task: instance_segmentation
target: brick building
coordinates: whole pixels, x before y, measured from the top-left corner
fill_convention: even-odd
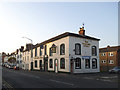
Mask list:
[[[110,46],[112,47],[108,46],[104,48],[100,48],[99,51],[100,65],[100,71],[107,71],[112,68],[116,66],[120,66],[120,46]]]

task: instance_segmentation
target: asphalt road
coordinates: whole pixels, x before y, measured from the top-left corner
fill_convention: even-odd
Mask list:
[[[70,74],[58,73],[56,74],[52,72],[48,72],[32,71],[16,70],[5,68],[3,68],[2,72],[3,76],[2,74],[3,81],[3,85],[8,84],[9,88],[118,88],[118,79],[117,74],[98,74],[100,73],[94,74],[80,74],[74,75]]]

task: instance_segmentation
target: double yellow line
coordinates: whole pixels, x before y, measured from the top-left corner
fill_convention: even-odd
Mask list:
[[[2,80],[2,85],[6,88],[13,90],[15,89],[7,82],[3,79]]]

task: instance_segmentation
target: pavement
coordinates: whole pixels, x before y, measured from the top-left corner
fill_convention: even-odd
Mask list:
[[[16,70],[5,68],[3,68],[3,85],[7,85],[8,88],[118,88],[118,76],[117,74],[101,73],[84,74],[72,74],[60,73],[48,72],[32,71]]]

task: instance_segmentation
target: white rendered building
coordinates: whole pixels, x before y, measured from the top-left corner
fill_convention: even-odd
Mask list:
[[[83,26],[82,28],[80,28],[79,34],[71,33],[67,32],[59,35],[43,42],[39,44],[35,45],[34,49],[33,50],[33,69],[38,70],[52,71],[57,73],[58,72],[78,73],[86,73],[99,72],[99,40],[101,39],[99,39],[85,35],[85,31]]]

